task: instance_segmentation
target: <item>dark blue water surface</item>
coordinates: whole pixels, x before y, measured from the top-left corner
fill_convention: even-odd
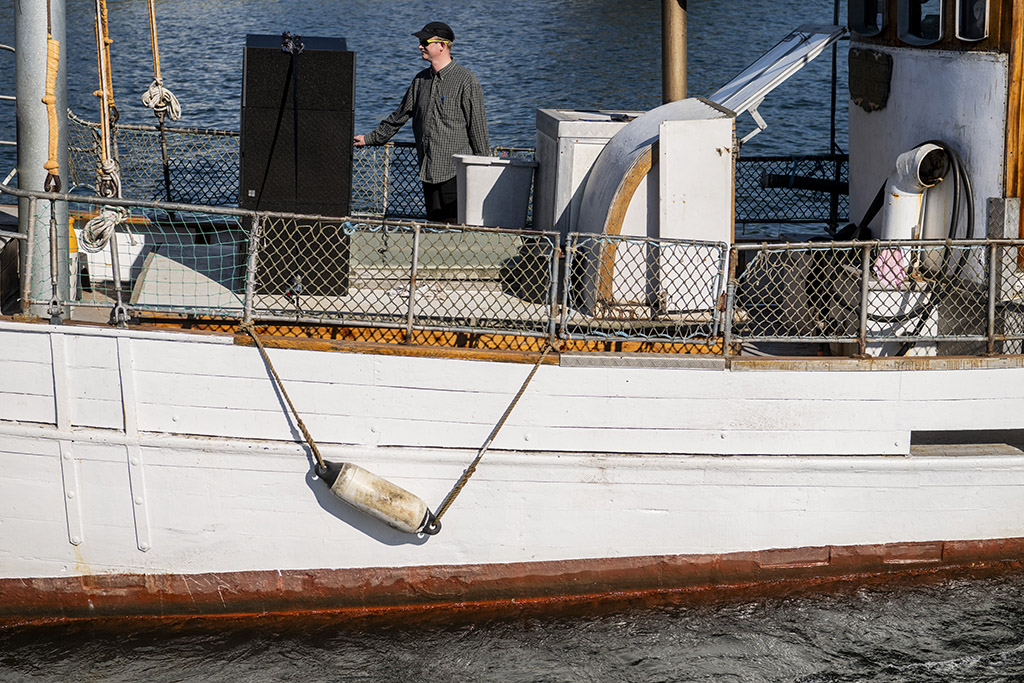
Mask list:
[[[357,56],[355,131],[367,132],[395,108],[414,74],[424,66],[411,33],[435,18],[450,23],[456,34],[454,57],[477,74],[484,88],[492,145],[534,146],[536,108],[647,110],[661,103],[661,0],[438,0],[430,3],[387,0],[156,0],[162,73],[166,85],[182,102],[183,116],[177,125],[237,129],[240,111],[242,48],[247,34],[279,34],[285,30],[303,35],[344,37]],[[833,0],[804,0],[793,4],[774,0],[703,0],[689,4],[689,93],[709,95],[801,23],[833,23]],[[831,59],[827,53],[782,87],[760,108],[771,126],[744,150],[750,153],[795,153],[828,152],[829,142]],[[115,97],[125,123],[155,123],[154,115],[139,102],[154,77],[145,0],[108,0]],[[98,120],[96,61],[93,33],[93,0],[66,0],[69,107],[85,119]],[[14,0],[0,0],[0,43],[14,45]],[[0,94],[14,94],[13,55],[0,51]],[[0,139],[14,138],[14,104],[0,102]],[[0,149],[0,170],[5,174],[15,164],[12,151]],[[840,130],[845,131],[845,107],[840,107]],[[411,139],[411,130],[404,130],[398,139]],[[741,131],[752,125],[744,119]]]
[[[332,680],[371,681],[1007,681],[1024,679],[1024,576],[1013,574],[912,583],[853,584],[763,598],[717,597],[670,606],[622,609],[586,614],[531,615],[385,626],[320,618],[118,626],[83,625],[0,629],[0,680],[217,681]],[[164,82],[184,104],[183,126],[238,128],[242,46],[246,34],[291,31],[310,36],[342,36],[357,54],[356,130],[365,133],[392,110],[415,72],[423,67],[411,32],[438,18],[456,30],[456,57],[476,73],[484,86],[492,144],[534,146],[534,112],[539,107],[648,109],[660,103],[660,2],[656,0],[436,0],[430,3],[381,0],[157,0]],[[689,89],[692,94],[710,94],[798,24],[832,22],[832,0],[696,0],[689,3]],[[776,92],[760,109],[771,126],[743,150],[745,154],[828,152],[830,58],[825,55]],[[145,0],[110,0],[116,99],[125,122],[152,123],[154,117],[138,100],[153,78]],[[69,104],[84,118],[98,118],[91,0],[68,0]],[[0,43],[12,44],[14,0],[0,0]],[[0,93],[13,93],[13,56],[0,52]],[[0,139],[14,137],[14,106],[0,102]],[[12,151],[0,149],[0,173],[14,166]],[[839,144],[845,149],[845,105],[840,106]]]

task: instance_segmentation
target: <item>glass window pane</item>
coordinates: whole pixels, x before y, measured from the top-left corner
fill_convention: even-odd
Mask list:
[[[848,23],[851,29],[861,35],[867,37],[879,35],[886,29],[887,5],[886,0],[849,0],[848,11]]]
[[[898,29],[899,37],[902,41],[915,45],[928,45],[939,41],[943,36],[943,0],[900,0],[899,7],[899,22]]]
[[[979,41],[988,37],[988,0],[958,0],[957,7],[957,37],[966,41]]]

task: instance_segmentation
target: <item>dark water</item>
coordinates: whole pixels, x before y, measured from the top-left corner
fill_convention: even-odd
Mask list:
[[[399,627],[334,621],[320,616],[284,622],[267,619],[246,622],[175,623],[152,627],[75,626],[0,630],[0,680],[77,681],[387,681],[792,681],[834,683],[842,681],[919,681],[952,682],[1017,681],[1024,679],[1024,576],[1016,575],[881,585],[852,584],[768,598],[702,599],[671,607],[620,609],[597,615],[554,616],[524,615],[494,619],[466,619],[446,624],[411,622]]]
[[[178,680],[529,681],[1024,681],[1024,575],[1014,575],[951,579],[919,585],[905,583],[843,586],[769,598],[721,598],[660,607],[617,609],[602,614],[532,615],[394,626],[315,619],[202,624],[189,622],[112,628],[94,625],[0,630],[0,680],[174,681]],[[238,128],[241,48],[246,33],[296,33],[345,37],[358,57],[356,131],[367,131],[392,110],[414,73],[423,66],[410,33],[434,18],[450,22],[458,37],[455,56],[477,74],[484,87],[493,144],[533,146],[535,109],[539,107],[648,109],[660,103],[659,2],[655,0],[440,0],[430,3],[375,0],[157,0],[164,81],[184,104],[183,126]],[[832,0],[781,3],[776,0],[699,0],[689,3],[690,93],[709,94],[798,24],[832,21]],[[783,87],[761,109],[771,126],[744,150],[748,153],[803,153],[828,151],[830,59],[824,56]],[[116,97],[125,122],[153,122],[153,116],[137,101],[152,79],[145,0],[110,0]],[[88,119],[97,117],[90,0],[67,0],[70,107]],[[14,0],[0,0],[0,42],[12,44]],[[13,94],[13,57],[0,52],[0,92]],[[0,139],[14,136],[14,106],[0,102]],[[0,173],[13,167],[14,155],[0,148]],[[840,131],[845,131],[845,111],[840,106]]]
[[[179,125],[238,129],[242,48],[246,34],[291,32],[309,36],[342,36],[357,54],[356,132],[367,132],[396,107],[414,73],[425,66],[410,33],[434,18],[448,22],[456,32],[455,57],[476,73],[484,88],[492,145],[534,146],[536,108],[611,108],[645,110],[661,104],[660,0],[440,0],[427,3],[386,0],[156,0],[164,84],[180,99],[184,113]],[[689,93],[708,95],[801,23],[832,23],[834,0],[804,0],[795,4],[775,0],[701,0],[689,6]],[[761,107],[770,127],[745,149],[751,153],[807,153],[828,152],[830,57],[823,55]],[[146,0],[109,0],[115,97],[124,123],[155,123],[154,115],[139,102],[153,77]],[[94,0],[66,0],[69,107],[84,118],[98,120],[97,78],[93,26]],[[14,45],[14,0],[0,0],[0,43]],[[0,94],[14,94],[13,55],[0,51]],[[13,139],[15,126],[13,104],[0,101],[0,139]],[[5,176],[16,161],[11,149],[0,148],[0,170]],[[398,139],[411,139],[411,130],[403,130]],[[840,131],[845,131],[845,111],[841,111]]]

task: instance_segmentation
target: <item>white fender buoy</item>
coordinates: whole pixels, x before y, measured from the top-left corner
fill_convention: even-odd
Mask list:
[[[316,475],[330,487],[331,493],[344,502],[366,514],[400,531],[411,534],[423,533],[436,534],[440,527],[425,502],[414,494],[352,463],[334,463],[324,460],[324,466],[316,466]]]

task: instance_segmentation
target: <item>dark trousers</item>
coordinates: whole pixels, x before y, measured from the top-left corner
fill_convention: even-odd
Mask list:
[[[453,223],[457,222],[458,213],[457,198],[457,182],[455,176],[449,180],[441,183],[422,183],[423,187],[427,221]]]

